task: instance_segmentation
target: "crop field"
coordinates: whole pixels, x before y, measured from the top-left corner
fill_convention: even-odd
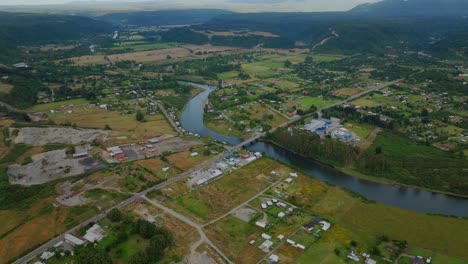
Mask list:
[[[170,202],[170,206],[183,213],[190,216],[198,222],[202,223],[220,216],[245,201],[252,197],[270,185],[261,174],[274,165],[274,162],[268,159],[261,159],[229,174],[216,181],[203,187],[197,189]],[[243,189],[238,187],[243,185]]]
[[[304,106],[304,107],[308,109],[309,108],[313,105],[317,107],[317,108],[321,108],[329,105],[334,103],[334,101],[321,99],[322,98],[317,98],[307,96],[297,100],[297,102]]]
[[[38,104],[28,109],[28,111],[33,112],[46,112],[52,110],[60,109],[63,106],[68,106],[72,105],[76,106],[81,105],[86,105],[90,103],[86,100],[87,99],[81,98],[79,99],[75,99],[45,104]]]

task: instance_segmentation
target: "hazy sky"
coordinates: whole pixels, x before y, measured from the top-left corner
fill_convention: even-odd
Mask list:
[[[224,7],[229,8],[242,6],[248,9],[250,5],[253,9],[254,5],[258,9],[274,9],[275,7],[279,9],[283,7],[287,8],[293,6],[299,10],[306,9],[302,11],[319,11],[342,10],[347,10],[361,3],[378,1],[376,0],[145,0],[65,0],[0,0],[0,5],[31,5],[54,4],[64,4],[72,2],[93,2],[100,3],[129,2],[150,2],[156,5],[161,5],[162,8],[174,6],[185,7],[205,7],[222,8]]]

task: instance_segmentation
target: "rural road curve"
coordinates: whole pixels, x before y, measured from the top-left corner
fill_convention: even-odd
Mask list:
[[[195,228],[199,234],[202,240],[212,247],[216,252],[224,258],[227,263],[233,264],[233,262],[229,260],[229,258],[213,243],[211,241],[206,235],[203,230],[201,225],[197,224],[187,217],[181,214],[176,212],[171,209],[160,204],[150,199],[145,196],[143,196],[144,199],[153,205],[159,208],[175,217],[189,225]]]

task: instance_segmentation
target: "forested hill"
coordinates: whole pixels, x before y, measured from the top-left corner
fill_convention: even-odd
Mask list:
[[[370,4],[362,4],[352,9],[350,13],[363,15],[376,16],[396,17],[409,16],[443,17],[448,16],[464,16],[468,15],[468,1],[464,0],[386,0]]]
[[[380,16],[380,5],[374,6],[370,4],[345,12],[303,13],[264,13],[230,14],[218,16],[201,25],[191,27],[197,30],[223,31],[248,29],[271,32],[282,37],[281,46],[285,48],[290,48],[291,44],[299,41],[306,44],[305,46],[317,52],[327,52],[351,54],[356,53],[387,53],[410,50],[429,52],[443,49],[450,50],[446,52],[438,52],[433,54],[442,57],[463,55],[467,53],[453,52],[451,47],[446,46],[454,44],[461,45],[460,40],[454,41],[445,41],[447,37],[459,36],[468,31],[468,16],[456,16],[450,15],[458,9],[453,5],[448,4],[445,9],[441,9],[436,20],[431,15],[418,15],[412,16],[412,9],[408,8],[406,17],[401,14],[393,16],[389,15]],[[392,4],[393,10],[405,9],[404,4],[393,3],[402,1],[386,0],[378,4]],[[440,41],[444,41],[436,50],[433,46]],[[245,42],[256,43],[250,39],[245,38]],[[441,0],[427,0],[437,2],[441,4]],[[464,10],[458,13],[468,12]]]
[[[17,13],[0,12],[0,48],[3,52],[0,52],[0,63],[10,62],[17,52],[16,47],[19,45],[26,45],[46,43],[52,43],[61,41],[76,40],[83,38],[88,38],[100,34],[112,34],[114,26],[106,22],[94,20],[92,18],[77,16],[55,15],[41,14]]]
[[[119,13],[109,13],[95,18],[97,19],[116,24],[122,25],[145,26],[183,25],[188,25],[205,23],[215,17],[226,14],[231,14],[232,12],[224,10],[212,9],[194,9],[190,10],[172,10],[150,11],[131,12]]]

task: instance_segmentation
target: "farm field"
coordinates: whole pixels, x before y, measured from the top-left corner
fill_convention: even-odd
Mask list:
[[[108,50],[117,51],[131,51],[136,52],[152,50],[168,49],[172,48],[177,47],[177,44],[173,43],[157,43],[137,42],[123,42],[119,43],[115,43],[113,47]]]
[[[214,46],[192,45],[183,45],[175,48],[130,52],[105,56],[106,55],[88,55],[69,58],[69,60],[73,61],[76,66],[83,66],[93,64],[107,64],[109,61],[113,63],[121,61],[135,61],[139,63],[164,63],[187,59],[198,59],[211,57],[217,54],[228,54],[248,51],[232,47]],[[198,52],[206,52],[210,54],[195,55]],[[108,60],[105,60],[107,56]]]
[[[321,99],[322,98],[317,98],[307,96],[297,100],[297,102],[304,106],[304,107],[308,109],[309,108],[313,105],[318,108],[321,108],[329,105],[334,103],[334,101]]]

